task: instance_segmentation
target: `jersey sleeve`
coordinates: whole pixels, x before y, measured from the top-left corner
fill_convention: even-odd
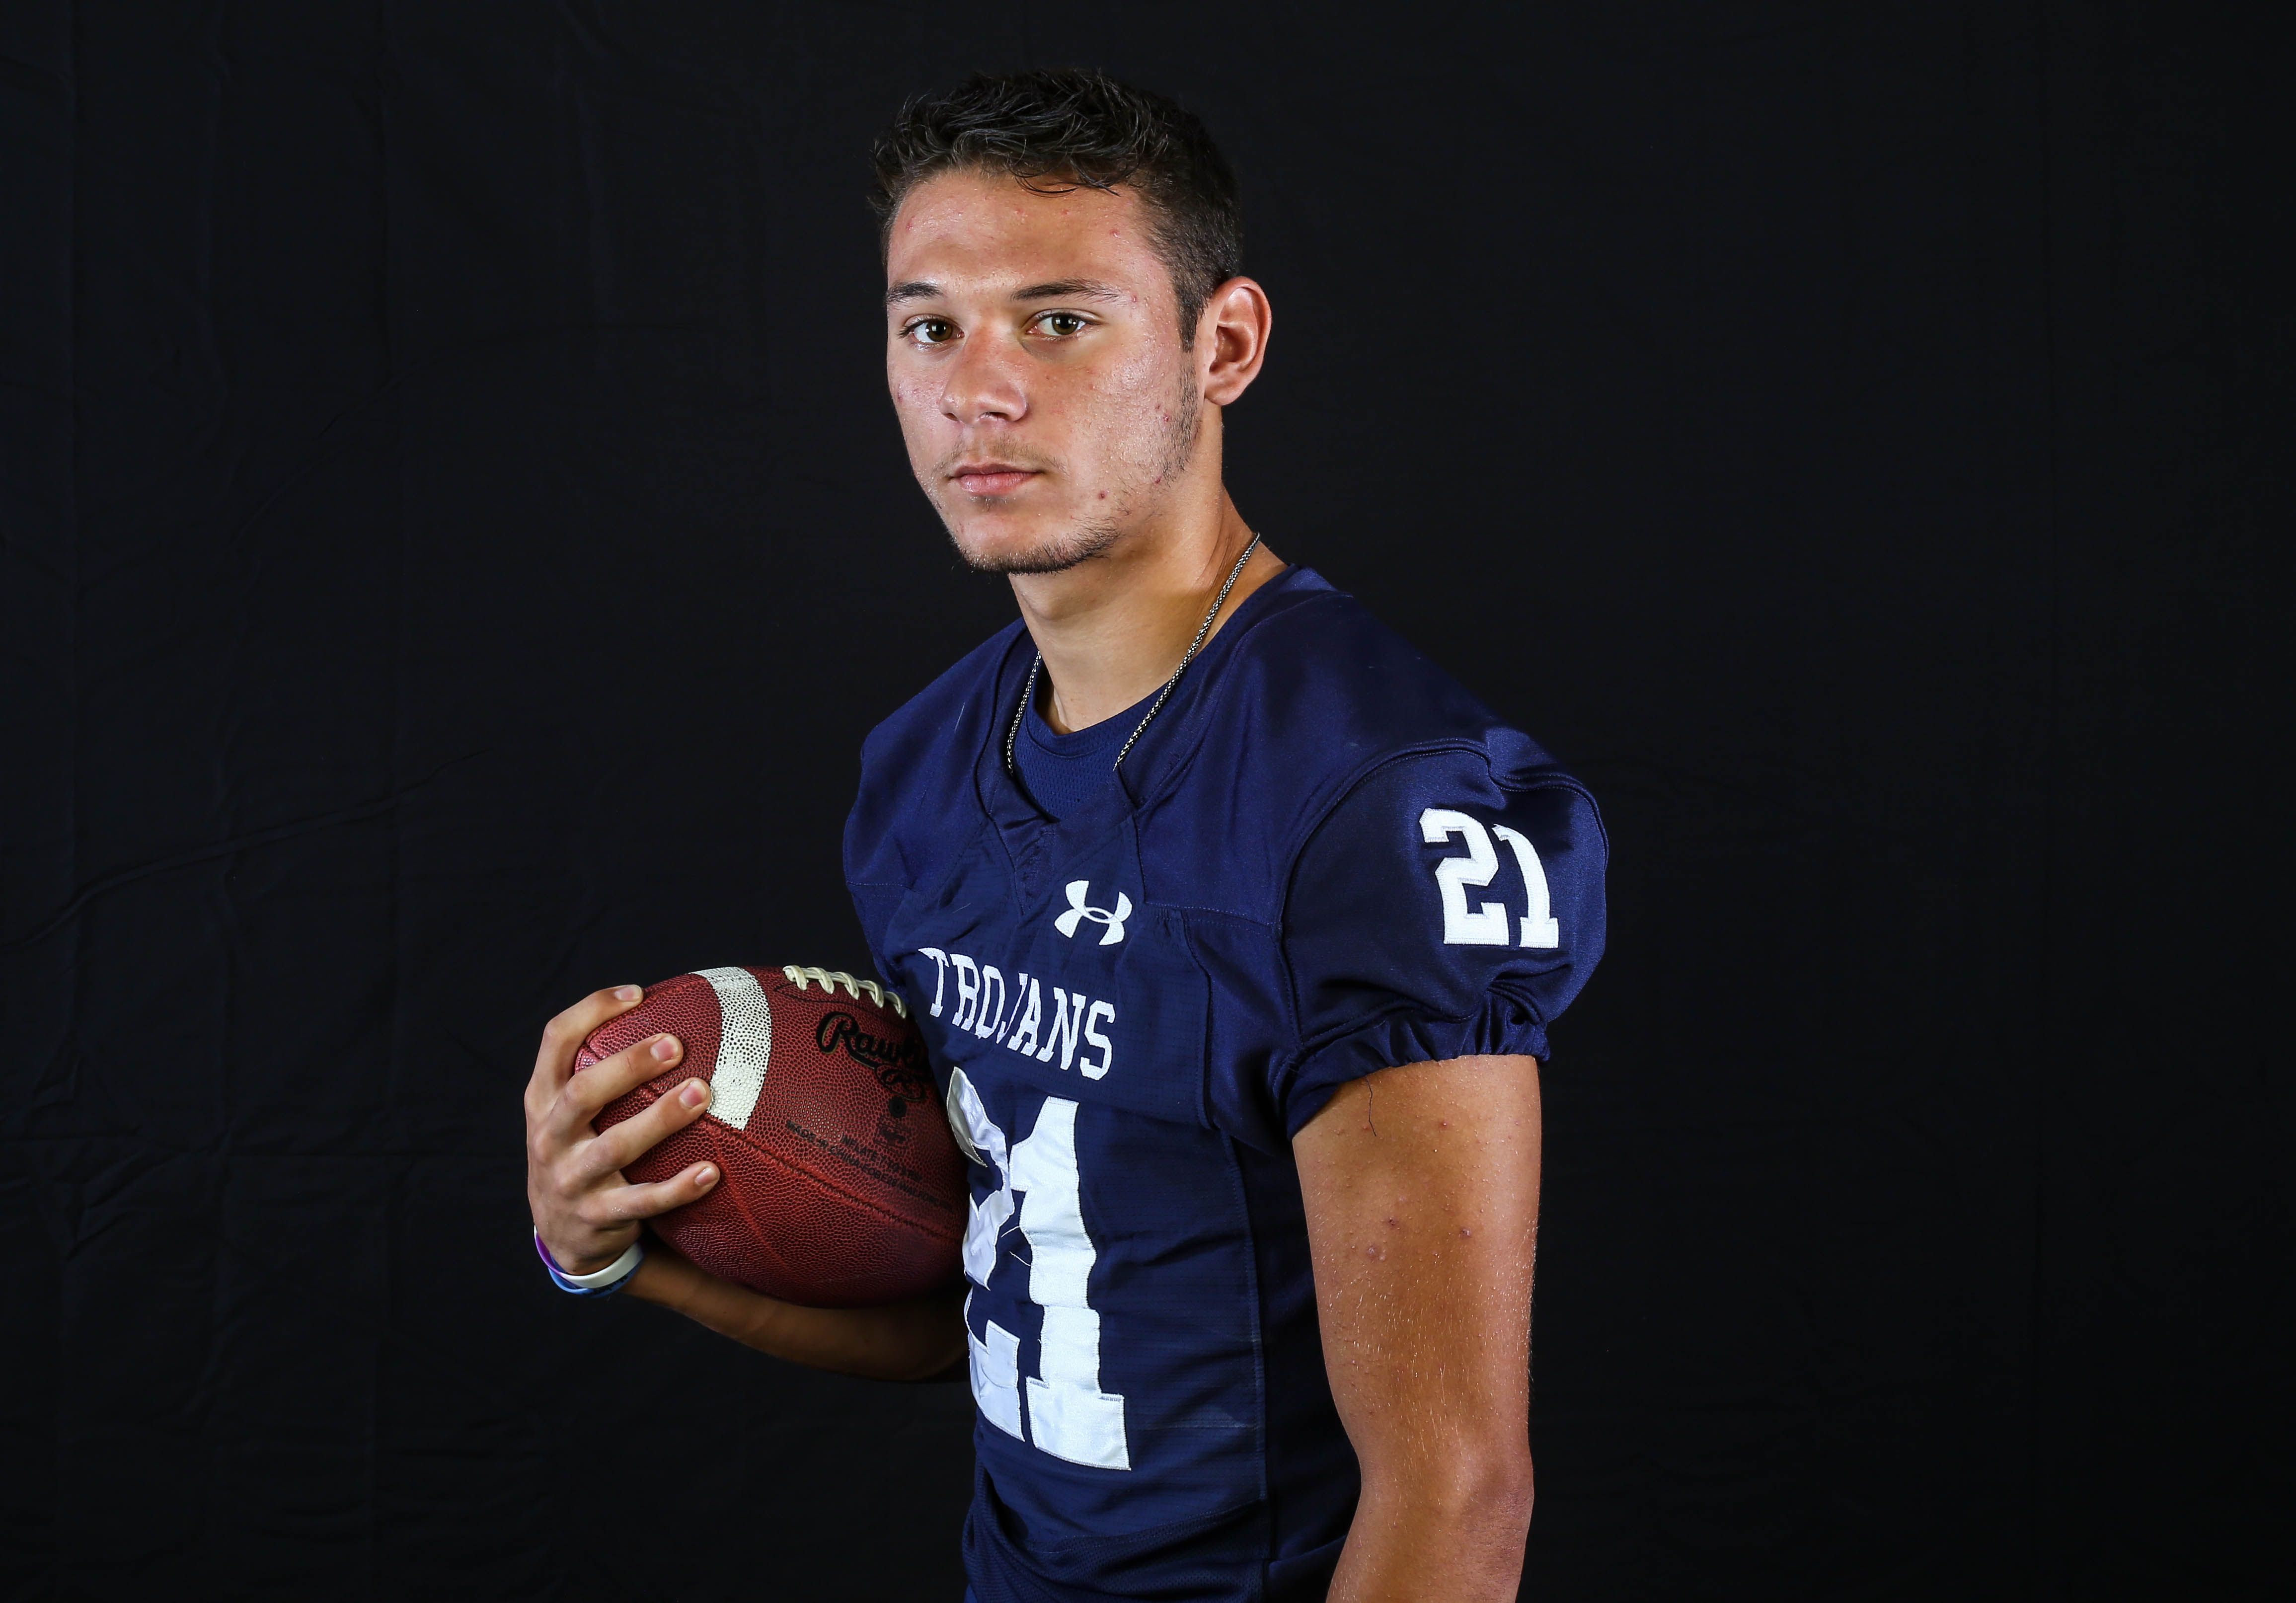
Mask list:
[[[1290,1134],[1296,1134],[1341,1084],[1389,1067],[1475,1054],[1549,1056],[1548,1028],[1583,986],[1603,949],[1606,839],[1591,797],[1574,781],[1553,769],[1496,777],[1480,751],[1454,750],[1404,757],[1376,771],[1335,806],[1301,847],[1286,896],[1281,936],[1298,1036],[1296,1051],[1276,1064],[1271,1091]]]

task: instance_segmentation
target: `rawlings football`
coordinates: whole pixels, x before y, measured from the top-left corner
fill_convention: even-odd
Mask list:
[[[603,1132],[695,1077],[712,1084],[712,1107],[622,1170],[632,1182],[666,1180],[698,1160],[717,1164],[723,1178],[704,1198],[651,1220],[652,1228],[702,1268],[779,1299],[816,1306],[870,1306],[916,1297],[955,1279],[969,1194],[964,1172],[906,1004],[874,983],[821,969],[728,967],[681,975],[648,988],[644,1002],[592,1033],[577,1058],[578,1071],[660,1031],[677,1036],[685,1051],[677,1066],[605,1106],[594,1123]]]

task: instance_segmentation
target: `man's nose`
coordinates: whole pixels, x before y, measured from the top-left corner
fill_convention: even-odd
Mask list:
[[[1019,421],[1028,410],[1027,390],[1020,370],[1022,353],[1001,348],[996,340],[976,337],[967,341],[947,370],[940,405],[945,416],[963,427],[988,421]]]

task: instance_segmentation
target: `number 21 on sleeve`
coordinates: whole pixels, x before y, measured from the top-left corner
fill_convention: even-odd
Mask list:
[[[1456,837],[1466,847],[1466,855],[1442,858],[1434,868],[1443,914],[1443,940],[1446,945],[1512,945],[1514,934],[1506,907],[1500,903],[1486,901],[1471,909],[1466,889],[1488,887],[1498,873],[1499,861],[1491,838],[1494,834],[1512,849],[1524,885],[1526,902],[1519,928],[1521,947],[1554,949],[1560,945],[1559,922],[1552,916],[1550,887],[1535,847],[1525,835],[1504,824],[1488,830],[1480,821],[1459,810],[1429,807],[1419,816],[1422,839],[1431,846]]]

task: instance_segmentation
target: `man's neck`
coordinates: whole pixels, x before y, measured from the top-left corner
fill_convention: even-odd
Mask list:
[[[1254,537],[1222,487],[1214,506],[1144,527],[1092,559],[1057,574],[1013,575],[1011,582],[1051,687],[1044,707],[1046,720],[1057,732],[1068,732],[1104,721],[1147,697],[1172,675],[1220,588]],[[1224,626],[1247,596],[1282,570],[1282,563],[1263,545],[1241,572],[1206,640]]]

